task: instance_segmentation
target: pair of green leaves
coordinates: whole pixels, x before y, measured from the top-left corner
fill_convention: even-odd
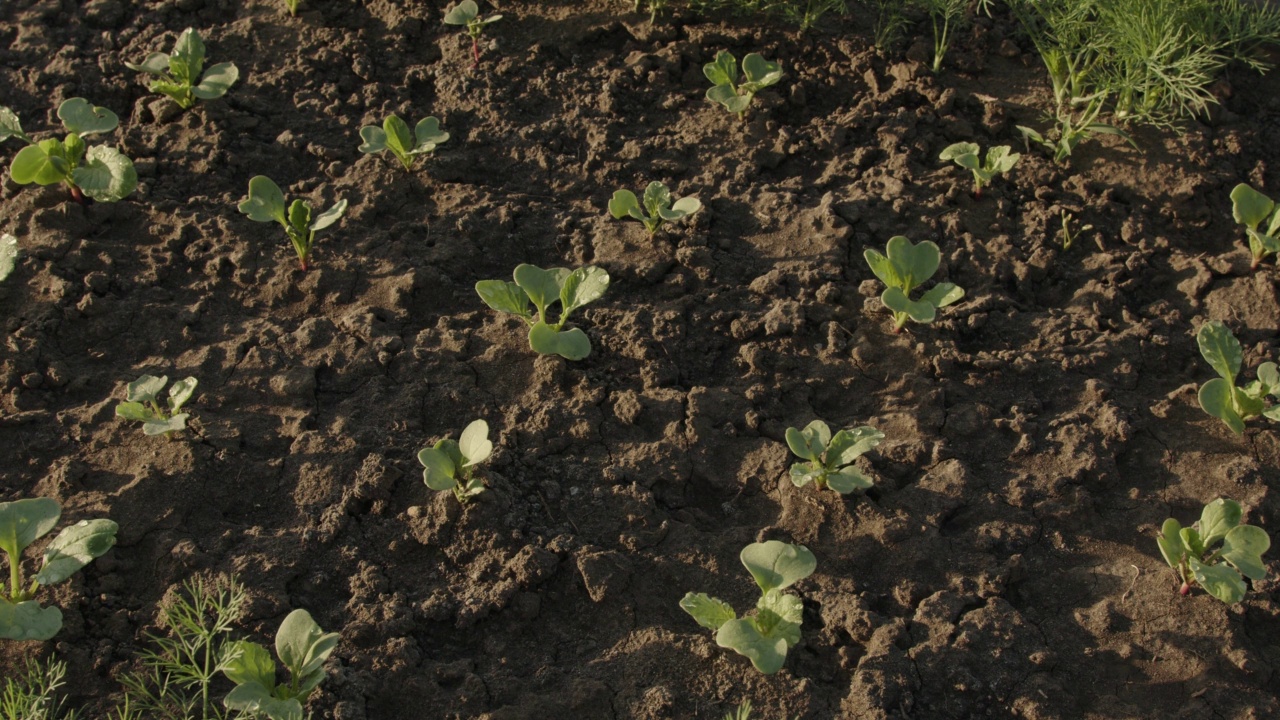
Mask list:
[[[382,127],[370,126],[363,127],[360,132],[363,143],[359,148],[360,153],[373,154],[388,150],[398,159],[407,171],[411,169],[416,156],[429,154],[435,151],[437,146],[447,141],[451,135],[440,130],[439,120],[434,117],[428,117],[420,121],[411,132],[407,124],[394,114],[385,119]]]
[[[1280,208],[1267,196],[1255,190],[1247,184],[1241,183],[1234,188],[1230,195],[1233,205],[1233,216],[1236,221],[1246,227],[1252,259],[1252,268],[1256,268],[1266,256],[1280,252]],[[1266,221],[1266,231],[1259,231],[1259,225]]]
[[[642,222],[652,237],[665,221],[678,221],[701,210],[701,202],[695,197],[686,197],[674,201],[668,188],[660,182],[654,181],[647,186],[643,198],[643,207],[634,193],[625,189],[617,190],[613,195],[608,205],[608,210],[615,219],[630,217]]]
[[[757,92],[778,82],[783,75],[779,63],[767,61],[757,53],[750,53],[742,60],[742,76],[739,75],[737,59],[729,51],[722,51],[717,54],[715,61],[704,66],[704,74],[713,85],[706,93],[706,98],[743,117]]]
[[[339,200],[333,207],[313,217],[310,204],[299,198],[286,206],[286,200],[281,190],[269,177],[259,175],[250,180],[248,198],[238,206],[238,210],[254,221],[263,222],[276,221],[283,227],[298,257],[302,270],[306,272],[314,240],[315,232],[331,226],[343,216],[347,207],[347,200]]]
[[[984,161],[980,160],[980,145],[969,142],[961,142],[949,146],[943,150],[938,159],[944,161],[953,161],[958,165],[971,171],[974,177],[974,194],[980,197],[983,186],[988,185],[995,176],[1011,170],[1021,158],[1020,154],[1011,152],[1011,146],[994,146],[989,148]]]
[[[1241,524],[1242,508],[1236,501],[1221,498],[1204,506],[1201,518],[1195,526],[1182,528],[1176,519],[1166,519],[1157,540],[1162,556],[1171,567],[1178,571],[1184,582],[1183,594],[1196,582],[1213,596],[1226,603],[1233,604],[1243,599],[1246,589],[1242,575],[1256,581],[1264,579],[1267,573],[1260,556],[1270,548],[1269,536],[1259,527]],[[1221,548],[1211,553],[1210,548],[1220,541]]]
[[[268,649],[256,643],[241,640],[232,646],[235,656],[223,673],[237,685],[223,700],[228,709],[264,715],[273,720],[303,720],[305,701],[324,678],[324,664],[341,638],[338,633],[324,633],[306,610],[298,609],[291,612],[282,623],[275,638],[276,654],[290,675],[290,682],[276,685],[276,666]]]
[[[24,132],[16,115],[9,108],[0,108],[0,142],[14,136],[28,143],[14,158],[10,166],[10,175],[16,184],[24,185],[34,183],[42,186],[65,182],[76,200],[81,200],[85,196],[104,202],[115,202],[131,194],[137,185],[137,174],[131,160],[114,148],[103,145],[87,146],[83,138],[112,131],[118,126],[118,117],[108,109],[93,106],[82,98],[71,98],[61,104],[57,114],[68,133],[63,140],[48,139],[37,142]]]
[[[811,482],[820,488],[827,486],[838,493],[845,494],[858,490],[864,490],[873,486],[873,481],[852,465],[857,458],[874,448],[883,440],[885,434],[869,426],[861,426],[851,430],[843,429],[833,435],[826,423],[816,420],[806,426],[803,431],[793,427],[788,428],[784,437],[793,454],[809,462],[793,464],[790,469],[790,479],[796,487],[803,487]]]
[[[47,640],[53,637],[62,627],[62,613],[57,607],[44,608],[33,598],[40,586],[55,584],[63,581],[114,546],[118,524],[106,519],[85,520],[66,528],[45,547],[42,565],[30,586],[24,588],[21,558],[23,551],[39,538],[47,534],[57,525],[61,512],[59,504],[50,498],[32,498],[0,504],[0,550],[6,554],[10,569],[10,585],[7,592],[0,593],[0,638],[18,640]]]
[[[443,22],[450,25],[465,26],[469,35],[474,38],[479,36],[485,26],[503,18],[501,14],[493,15],[487,18],[480,18],[478,4],[473,0],[463,0],[446,12]]]
[[[813,573],[816,568],[816,557],[804,546],[775,541],[747,545],[740,554],[740,560],[751,574],[762,593],[756,607],[755,615],[738,618],[732,607],[723,601],[701,593],[688,593],[680,602],[680,606],[701,625],[716,632],[716,643],[747,657],[758,671],[767,674],[774,674],[783,666],[788,649],[799,642],[804,606],[799,596],[781,591]]]
[[[161,402],[160,396],[168,381],[168,376],[157,377],[145,375],[127,385],[127,401],[116,406],[115,414],[124,419],[142,422],[144,433],[149,436],[163,434],[167,435],[185,429],[189,413],[178,412],[193,395],[198,382],[193,376],[176,382],[170,387],[167,401]]]
[[[483,420],[474,420],[464,430],[458,442],[448,438],[438,441],[433,447],[421,449],[417,456],[424,469],[423,475],[425,484],[434,491],[452,491],[459,502],[463,502],[484,491],[485,485],[479,478],[473,477],[473,467],[488,459],[492,453],[493,444],[488,438],[488,424]]]
[[[514,283],[491,279],[476,283],[476,292],[491,309],[520,316],[530,327],[529,340],[531,348],[541,354],[556,354],[570,360],[581,360],[591,352],[591,343],[580,328],[561,330],[571,314],[579,308],[600,298],[607,289],[610,281],[608,273],[602,268],[589,266],[570,271],[563,268],[542,269],[528,264],[521,264],[514,269]],[[558,300],[560,304],[559,319],[554,325],[549,322],[548,308]]]
[[[1237,435],[1243,435],[1245,421],[1260,415],[1280,422],[1280,404],[1266,405],[1268,396],[1280,401],[1280,371],[1274,362],[1262,363],[1257,370],[1257,379],[1244,387],[1236,387],[1236,378],[1242,369],[1243,355],[1240,343],[1221,321],[1210,321],[1203,324],[1197,334],[1197,343],[1203,357],[1220,375],[1201,386],[1198,395],[1199,403],[1204,411],[1220,419]]]
[[[928,291],[918,300],[910,300],[909,293],[932,277],[940,265],[940,250],[934,242],[926,241],[913,245],[905,236],[895,236],[888,241],[885,255],[868,248],[863,254],[872,271],[887,287],[881,298],[883,304],[893,312],[895,321],[894,332],[899,332],[909,319],[921,323],[930,323],[936,318],[936,310],[958,301],[964,296],[964,290],[952,283],[940,283]]]
[[[222,97],[239,78],[238,68],[231,62],[215,64],[204,70],[205,46],[200,35],[192,28],[187,28],[177,37],[172,55],[158,52],[152,53],[140,64],[124,63],[130,69],[159,77],[150,86],[151,91],[171,97],[182,109],[191,109],[196,99],[210,100]]]

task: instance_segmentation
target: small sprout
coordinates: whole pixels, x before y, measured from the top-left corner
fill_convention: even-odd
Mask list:
[[[952,144],[944,149],[938,158],[943,161],[953,160],[957,165],[972,171],[974,178],[974,197],[981,197],[983,186],[989,184],[996,175],[1005,173],[1012,169],[1021,158],[1021,154],[1011,153],[1011,146],[993,146],[988,149],[985,162],[979,161],[980,149],[979,144],[968,142]]]
[[[1242,369],[1243,355],[1240,343],[1226,326],[1219,321],[1210,321],[1203,324],[1197,334],[1197,343],[1203,357],[1221,376],[1208,381],[1200,389],[1198,395],[1199,403],[1205,412],[1220,419],[1237,435],[1243,435],[1245,421],[1260,416],[1280,422],[1280,404],[1272,403],[1268,408],[1267,397],[1280,401],[1280,373],[1275,362],[1263,362],[1257,369],[1257,379],[1243,387],[1236,386],[1236,378]]]
[[[643,208],[633,192],[624,189],[615,191],[608,205],[608,210],[615,219],[629,217],[642,221],[652,238],[664,221],[680,220],[701,210],[701,202],[696,197],[685,197],[673,202],[670,191],[664,184],[655,181],[649,184],[644,193]]]
[[[298,9],[300,5],[300,0],[284,0],[285,5],[289,12],[291,16],[296,16]]]
[[[462,0],[446,13],[443,23],[451,25],[465,26],[466,32],[473,42],[473,69],[479,66],[480,54],[478,40],[486,26],[499,20],[503,17],[500,13],[483,19],[479,18],[479,8],[474,0]]]
[[[742,60],[742,69],[745,79],[739,77],[737,61],[734,55],[727,51],[721,51],[716,57],[715,61],[704,66],[704,74],[714,85],[706,93],[706,99],[722,105],[731,112],[737,113],[740,118],[745,118],[745,113],[757,92],[762,89],[776,84],[783,75],[779,63],[766,61],[757,53],[750,53]]]
[[[131,160],[114,148],[103,145],[87,146],[83,139],[91,135],[109,132],[118,126],[118,117],[108,109],[92,106],[82,98],[70,98],[60,105],[58,115],[68,132],[64,140],[49,139],[36,142],[23,131],[16,115],[7,108],[0,107],[0,142],[14,136],[29,144],[14,157],[10,166],[10,176],[18,185],[35,184],[43,186],[61,182],[66,184],[74,200],[83,204],[86,197],[103,202],[115,202],[131,194],[137,186],[137,174]]]
[[[562,329],[572,312],[600,298],[609,286],[610,277],[604,269],[592,265],[571,271],[563,268],[542,269],[528,264],[520,264],[513,272],[515,283],[498,280],[484,280],[476,284],[476,292],[490,308],[519,316],[530,326],[529,339],[531,348],[541,354],[556,354],[570,360],[581,360],[591,352],[591,345],[587,335],[580,328]],[[548,308],[558,300],[561,307],[558,321],[553,324],[549,322]]]
[[[16,263],[19,253],[17,239],[11,234],[4,234],[0,236],[0,281],[7,279],[13,272],[16,267]]]
[[[276,655],[289,674],[289,682],[276,685],[277,669],[269,651],[261,645],[250,641],[240,641],[234,644],[233,651],[237,656],[223,672],[236,686],[223,701],[226,708],[265,716],[271,720],[303,720],[305,702],[325,677],[324,665],[340,640],[339,633],[324,633],[306,610],[298,609],[291,612],[282,623],[275,638]]]
[[[818,488],[829,487],[840,494],[847,494],[856,490],[864,490],[873,486],[873,481],[852,465],[860,456],[877,446],[884,437],[883,433],[870,426],[863,426],[848,430],[841,430],[833,436],[828,426],[820,420],[814,420],[802,431],[793,427],[787,428],[785,436],[787,444],[795,455],[807,461],[793,464],[790,469],[790,479],[796,487],[803,487],[813,481]]]
[[[313,217],[310,204],[301,199],[296,199],[286,207],[286,200],[281,190],[269,177],[259,175],[250,180],[248,197],[237,208],[251,220],[261,222],[277,221],[284,228],[298,256],[302,271],[307,272],[309,258],[313,247],[315,232],[331,226],[343,216],[347,207],[346,199],[340,200],[328,210]]]
[[[1101,102],[1096,104],[1092,102],[1087,106],[1084,120],[1074,119],[1069,115],[1060,115],[1057,119],[1056,130],[1057,140],[1049,140],[1041,133],[1027,126],[1015,126],[1022,136],[1027,147],[1034,143],[1044,147],[1052,153],[1056,164],[1065,165],[1077,145],[1082,141],[1096,135],[1108,134],[1120,137],[1136,149],[1137,146],[1130,135],[1120,128],[1095,120],[1102,108]]]
[[[1234,188],[1230,195],[1233,205],[1233,218],[1246,228],[1252,260],[1251,268],[1255,270],[1264,258],[1280,251],[1280,208],[1267,196],[1255,190],[1251,186],[1241,183]],[[1261,233],[1258,229],[1262,222],[1266,222],[1266,231]]]
[[[872,249],[864,251],[864,257],[875,275],[888,286],[881,298],[883,304],[894,313],[894,333],[900,332],[908,320],[928,324],[935,319],[937,310],[961,299],[964,295],[963,289],[951,283],[940,283],[928,291],[917,301],[910,300],[909,293],[932,277],[940,263],[940,249],[932,241],[925,241],[914,246],[905,236],[894,236],[887,244],[887,257]]]
[[[34,598],[40,587],[62,582],[110,549],[116,542],[117,523],[104,519],[84,520],[66,528],[45,547],[41,567],[29,585],[25,585],[21,560],[22,552],[39,538],[47,534],[57,525],[61,512],[59,502],[49,498],[31,498],[0,504],[0,550],[6,555],[9,567],[9,584],[7,592],[0,581],[0,638],[16,640],[49,640],[62,628],[62,612],[56,607],[43,607]]]
[[[1186,596],[1197,583],[1212,595],[1225,603],[1232,604],[1242,601],[1247,589],[1242,575],[1256,581],[1263,580],[1267,575],[1261,557],[1270,547],[1269,535],[1259,527],[1241,524],[1242,510],[1240,504],[1228,499],[1221,498],[1205,505],[1199,522],[1183,529],[1175,518],[1166,520],[1157,539],[1161,554],[1169,566],[1177,571],[1182,579],[1181,594]],[[1209,548],[1221,540],[1221,549],[1211,552]]]
[[[633,5],[633,12],[639,12],[642,4],[646,4],[650,14],[649,21],[650,25],[654,24],[659,13],[665,9],[669,0],[634,0]]]
[[[1080,233],[1086,232],[1094,229],[1094,225],[1088,224],[1081,227],[1077,230],[1072,230],[1073,215],[1065,210],[1061,210],[1060,216],[1061,222],[1062,250],[1069,250]]]
[[[465,428],[458,442],[448,438],[440,440],[433,447],[421,449],[417,456],[424,469],[423,475],[425,484],[434,491],[452,491],[459,502],[465,502],[486,489],[482,479],[473,476],[475,466],[489,458],[494,445],[488,438],[488,424],[483,420],[475,420]]]
[[[116,406],[115,414],[124,419],[142,422],[144,433],[149,436],[163,434],[171,437],[174,432],[185,430],[189,413],[179,413],[180,408],[193,396],[198,381],[193,376],[176,382],[170,388],[167,403],[162,404],[159,398],[168,381],[168,376],[157,377],[145,375],[128,385],[127,401]]]
[[[732,607],[723,601],[700,593],[687,593],[679,605],[702,626],[716,632],[716,641],[719,646],[730,649],[750,659],[756,670],[768,675],[774,674],[782,667],[789,649],[799,642],[803,611],[801,597],[781,591],[808,576],[816,569],[816,557],[804,546],[773,540],[746,546],[740,554],[740,560],[754,578],[761,591],[756,614],[738,619]]]
[[[172,55],[156,52],[151,54],[140,64],[124,63],[130,69],[159,77],[150,86],[151,91],[171,97],[182,109],[191,109],[196,99],[211,100],[223,96],[239,77],[238,68],[232,63],[220,63],[212,66],[202,72],[205,59],[205,47],[201,37],[193,28],[187,28],[178,36]]]
[[[408,172],[411,168],[418,155],[427,155],[435,151],[437,146],[447,141],[451,135],[441,131],[439,121],[434,117],[428,117],[420,121],[411,132],[407,124],[396,115],[391,115],[385,119],[382,128],[367,126],[360,129],[360,136],[364,142],[359,148],[360,153],[375,154],[388,149],[401,163]]]

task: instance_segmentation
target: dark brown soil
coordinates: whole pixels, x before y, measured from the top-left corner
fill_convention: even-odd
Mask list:
[[[1240,500],[1252,524],[1280,528],[1280,434],[1263,423],[1239,439],[1197,407],[1194,388],[1213,375],[1196,350],[1193,330],[1205,319],[1225,320],[1246,345],[1248,366],[1276,356],[1280,315],[1274,263],[1251,275],[1227,194],[1242,180],[1274,194],[1280,186],[1280,82],[1234,68],[1220,87],[1223,107],[1182,134],[1139,130],[1137,152],[1112,138],[1084,144],[1065,170],[1035,152],[976,200],[965,176],[935,159],[950,142],[1016,143],[1015,123],[1040,125],[1047,98],[1038,58],[997,55],[1007,25],[983,23],[961,41],[944,73],[870,49],[865,17],[830,22],[804,38],[784,27],[679,17],[649,28],[625,1],[503,2],[478,71],[470,71],[470,40],[439,23],[444,2],[306,0],[297,19],[263,0],[11,0],[0,5],[0,98],[37,134],[55,128],[59,102],[81,95],[122,115],[115,141],[137,162],[142,184],[125,203],[79,207],[57,188],[2,186],[0,230],[18,235],[24,257],[0,294],[8,335],[0,357],[0,500],[46,494],[64,503],[66,520],[107,515],[121,524],[118,548],[52,594],[67,620],[55,642],[0,645],[0,667],[12,670],[30,653],[67,659],[73,704],[103,716],[169,589],[196,574],[236,573],[252,589],[246,635],[265,640],[291,608],[305,608],[343,639],[311,708],[317,718],[715,718],[747,699],[763,718],[1280,718],[1280,582],[1257,582],[1245,602],[1230,608],[1200,591],[1183,598],[1153,539],[1169,515],[1190,523],[1217,496]],[[768,537],[808,545],[819,570],[796,587],[805,600],[803,639],[772,678],[722,649],[677,606],[685,591],[705,591],[747,608],[755,588],[736,558],[744,544]],[[579,319],[596,349],[581,363],[533,355],[517,320],[487,310],[472,291],[477,279],[508,278],[516,263],[606,267],[614,283]],[[861,252],[899,234],[941,245],[944,276],[968,292],[935,323],[895,336]],[[820,418],[837,427],[872,424],[887,436],[868,461],[877,488],[851,498],[790,485],[784,430]],[[172,114],[123,63],[163,49],[188,25],[203,32],[212,62],[235,60],[243,78],[224,99]],[[250,222],[234,208],[257,173],[321,206],[348,199],[347,218],[319,236],[313,270],[301,273],[279,227]],[[487,492],[466,507],[423,486],[416,451],[480,417],[494,429]],[[192,430],[169,442],[113,417],[127,382],[144,373],[199,378]],[[701,67],[721,48],[781,60],[787,79],[759,97],[745,124],[705,101]],[[395,112],[412,122],[434,114],[454,137],[414,173],[357,152],[359,128]],[[654,180],[705,203],[691,224],[655,238],[603,212],[610,194]],[[1094,226],[1067,252],[1058,245],[1061,209]]]

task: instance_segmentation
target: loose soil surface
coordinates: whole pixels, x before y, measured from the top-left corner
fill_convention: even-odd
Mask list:
[[[466,37],[440,23],[444,2],[306,0],[294,19],[277,2],[12,0],[0,6],[0,89],[29,132],[48,133],[61,100],[79,95],[119,112],[123,128],[107,138],[136,160],[142,184],[127,202],[78,206],[60,188],[2,186],[0,230],[17,234],[24,257],[0,293],[8,337],[0,354],[0,499],[54,496],[68,521],[105,515],[121,523],[118,547],[50,595],[67,617],[54,642],[0,645],[0,666],[10,672],[29,654],[67,659],[72,703],[100,718],[148,638],[162,597],[191,576],[234,573],[252,589],[244,635],[264,642],[293,607],[343,636],[312,709],[316,718],[715,718],[748,699],[760,718],[1280,718],[1280,582],[1256,582],[1245,602],[1230,608],[1199,590],[1183,598],[1153,539],[1164,518],[1197,519],[1202,504],[1223,495],[1243,503],[1250,523],[1280,530],[1280,434],[1261,422],[1240,439],[1196,406],[1195,388],[1213,375],[1197,352],[1193,330],[1208,318],[1228,322],[1246,346],[1248,367],[1280,355],[1275,264],[1251,273],[1227,194],[1239,182],[1280,189],[1280,83],[1234,67],[1217,87],[1223,106],[1182,133],[1138,129],[1138,151],[1112,138],[1084,143],[1067,169],[1034,151],[976,200],[965,173],[936,159],[950,142],[1017,143],[1014,123],[1041,126],[1048,99],[1041,65],[999,20],[968,30],[939,77],[926,72],[924,45],[876,55],[865,15],[830,20],[804,38],[785,27],[682,15],[650,27],[622,1],[503,2],[476,71]],[[803,638],[777,676],[760,676],[677,607],[686,591],[704,591],[748,608],[756,591],[737,553],[762,538],[804,543],[818,556],[818,571],[796,587],[805,604]],[[612,287],[578,319],[595,348],[581,363],[532,354],[519,320],[487,310],[472,290],[476,280],[508,277],[516,263],[607,268]],[[943,247],[943,278],[968,290],[937,322],[895,335],[862,252],[899,233]],[[875,425],[887,438],[863,463],[878,485],[855,497],[791,486],[784,431],[820,418],[835,427]],[[162,50],[188,25],[204,33],[211,62],[236,61],[242,78],[226,97],[178,113],[122,65]],[[346,219],[319,235],[313,270],[301,273],[279,227],[250,222],[234,208],[257,173],[320,206],[348,199]],[[484,417],[496,440],[485,493],[467,506],[423,486],[416,451]],[[113,416],[128,382],[145,373],[199,378],[192,429],[167,442]],[[745,123],[704,101],[701,67],[721,48],[781,60],[787,78],[759,96]],[[453,138],[409,175],[388,157],[360,155],[358,130],[395,112],[412,122],[434,114]],[[706,205],[691,223],[649,238],[639,224],[606,217],[609,195],[657,179]],[[1058,232],[1062,209],[1092,227],[1064,252]]]

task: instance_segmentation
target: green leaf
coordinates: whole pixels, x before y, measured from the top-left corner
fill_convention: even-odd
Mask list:
[[[238,685],[224,698],[224,705],[229,709],[265,715],[272,720],[304,720],[304,712],[302,704],[297,698],[281,699],[272,696],[271,691],[256,681]]]
[[[773,614],[785,624],[794,625],[797,632],[793,644],[799,640],[798,630],[802,622],[803,614],[803,602],[798,596],[775,589],[763,594],[757,603],[757,609],[762,612],[768,612]],[[765,635],[776,635],[776,632],[766,632]]]
[[[1213,596],[1226,603],[1233,604],[1243,599],[1246,591],[1246,586],[1240,574],[1234,569],[1225,564],[1206,565],[1193,557],[1188,560],[1190,568],[1197,583]]]
[[[608,204],[608,209],[611,215],[616,219],[622,219],[631,215],[632,211],[639,209],[639,203],[634,193],[629,190],[622,189],[615,192]]]
[[[914,245],[905,236],[895,236],[888,241],[886,253],[893,264],[899,276],[905,280],[904,292],[914,288],[928,280],[936,271],[940,263],[940,251],[937,245],[930,241],[924,241]]]
[[[1259,527],[1248,525],[1240,525],[1230,530],[1223,540],[1221,557],[1246,576],[1255,581],[1262,580],[1266,577],[1266,570],[1260,557],[1270,548],[1270,540],[1266,532]]]
[[[0,282],[6,279],[15,271],[19,250],[17,239],[11,234],[7,234],[0,235]]]
[[[251,220],[261,222],[276,221],[283,225],[288,225],[285,213],[286,205],[284,195],[278,186],[268,177],[260,175],[250,179],[248,199],[242,202],[238,207],[239,211],[248,216]]]
[[[139,402],[125,402],[116,406],[115,413],[117,416],[128,420],[147,422],[152,420],[157,417],[156,413],[149,407]]]
[[[1234,501],[1222,497],[1204,506],[1198,527],[1198,531],[1206,548],[1211,546],[1224,538],[1230,530],[1239,525],[1242,517],[1242,507]]]
[[[1215,320],[1204,323],[1197,333],[1197,343],[1204,359],[1218,372],[1219,376],[1232,385],[1240,371],[1242,362],[1242,352],[1240,343],[1223,323]]]
[[[944,149],[939,155],[939,159],[943,161],[954,161],[960,164],[964,167],[971,169],[978,166],[978,154],[980,151],[980,146],[975,143],[969,142],[962,142],[953,144]],[[966,157],[971,157],[971,160],[960,160]]]
[[[387,134],[383,129],[375,126],[366,126],[360,129],[360,135],[363,141],[359,148],[359,152],[366,154],[374,154],[387,149]]]
[[[757,53],[750,53],[744,57],[742,64],[744,73],[748,81],[756,84],[760,87],[766,87],[777,83],[782,77],[781,67],[779,63],[764,60],[762,56]]]
[[[269,651],[262,645],[249,641],[235,641],[229,647],[230,653],[235,656],[223,671],[225,676],[237,685],[256,683],[264,688],[275,689],[276,668]]]
[[[589,339],[582,330],[575,328],[565,331],[557,331],[540,320],[530,329],[529,340],[531,348],[541,354],[554,354],[559,355],[569,360],[580,360],[590,355],[591,347]]]
[[[922,301],[912,301],[899,287],[890,287],[883,292],[881,298],[883,304],[896,313],[905,313],[913,320],[920,323],[930,323],[936,318],[936,307],[930,303]]]
[[[211,66],[204,74],[199,84],[192,88],[192,93],[198,98],[205,100],[210,100],[222,97],[237,80],[239,76],[238,69],[233,63],[227,62]]]
[[[21,553],[36,540],[51,531],[56,525],[60,516],[60,506],[55,500],[48,498],[28,498],[0,504],[0,547],[9,557],[9,563],[20,562]]]
[[[529,309],[530,301],[526,293],[516,283],[497,280],[486,280],[477,282],[475,288],[482,301],[491,308],[498,311],[514,314],[527,319],[531,318],[531,313]]]
[[[865,249],[864,257],[873,273],[888,287],[902,287],[906,282],[889,258],[873,249]]]
[[[753,95],[748,94],[735,96],[725,101],[724,105],[728,111],[735,113],[742,113],[748,108],[752,99]]]
[[[155,418],[146,421],[143,426],[144,435],[151,436],[179,432],[186,429],[186,422],[189,417],[189,413],[178,413],[167,419]]]
[[[10,167],[10,174],[15,183],[22,185],[34,183],[43,186],[59,183],[68,178],[70,167],[64,158],[60,156],[62,145],[59,141],[50,139],[23,148],[15,155]]]
[[[36,577],[37,582],[45,586],[62,582],[115,545],[118,524],[106,519],[82,520],[64,530],[45,548],[43,565]]]
[[[0,143],[11,137],[17,137],[30,143],[30,139],[22,129],[20,119],[12,110],[7,107],[0,107]]]
[[[741,561],[751,574],[762,591],[767,594],[770,590],[785,588],[810,575],[816,568],[816,557],[804,546],[772,540],[761,543],[753,543],[745,547],[740,554]]]
[[[1182,558],[1189,553],[1180,536],[1181,527],[1177,520],[1170,518],[1164,522],[1160,533],[1157,538],[1158,545],[1167,564],[1172,568],[1180,571]]]
[[[1256,230],[1259,224],[1267,218],[1275,208],[1275,203],[1269,198],[1246,184],[1241,183],[1234,188],[1230,195],[1233,205],[1233,217],[1237,223],[1243,224],[1251,230]]]
[[[574,270],[563,281],[559,294],[562,307],[561,322],[573,311],[600,298],[608,288],[610,281],[610,277],[604,269],[592,265]]]
[[[164,76],[168,74],[170,65],[170,55],[158,52],[154,52],[149,54],[143,62],[138,64],[133,64],[126,62],[122,64],[135,71],[141,72],[153,75]]]
[[[309,233],[311,226],[311,208],[308,202],[299,198],[294,200],[288,207],[287,218],[287,223],[298,233],[305,236]]]
[[[724,622],[717,632],[716,641],[719,646],[731,649],[749,659],[757,670],[767,675],[775,674],[784,664],[789,645],[785,638],[765,638],[750,620],[736,619]]]
[[[493,444],[488,438],[489,429],[486,421],[478,419],[470,423],[464,430],[459,441],[459,450],[464,460],[463,467],[469,467],[480,463],[489,458],[492,452]]]
[[[169,398],[168,402],[170,411],[177,411],[190,399],[194,392],[198,382],[195,377],[189,377],[182,380],[177,381],[170,387]]]
[[[827,445],[818,438],[815,424],[822,421],[814,421],[802,431],[790,426],[785,433],[785,439],[792,452],[797,456],[816,463],[821,461],[822,455]],[[821,427],[826,428],[825,423],[822,423]],[[829,437],[829,429],[827,433]]]
[[[42,608],[36,600],[13,603],[0,596],[0,639],[44,641],[53,638],[62,627],[62,613],[57,607]]]
[[[383,128],[386,146],[399,156],[406,156],[414,149],[415,141],[413,134],[407,124],[394,114],[387,117],[384,121]]]
[[[985,164],[987,169],[993,173],[1004,173],[1009,171],[1017,164],[1020,159],[1021,155],[1017,153],[1013,153],[1011,146],[996,146],[989,148]]]
[[[295,678],[309,676],[321,669],[324,663],[335,648],[340,639],[339,633],[324,633],[306,610],[296,609],[289,614],[280,626],[276,636],[276,652],[281,661]]]
[[[726,84],[722,85],[717,85],[707,90],[705,95],[707,99],[715,103],[720,104],[731,110],[737,104],[740,99],[734,88]]]
[[[424,482],[430,489],[439,491],[451,490],[458,485],[455,476],[457,469],[448,454],[437,448],[424,448],[418,454],[418,460],[424,467]]]
[[[310,230],[314,232],[324,229],[334,224],[345,214],[348,204],[345,199],[341,199],[333,206],[312,219],[310,225]]]
[[[838,468],[852,463],[860,456],[877,446],[885,436],[881,431],[869,426],[862,426],[851,430],[841,430],[833,436],[827,447],[826,460],[829,467]]]
[[[1245,426],[1242,418],[1235,409],[1232,400],[1235,391],[1231,383],[1222,378],[1215,378],[1205,383],[1199,390],[1198,395],[1199,403],[1205,412],[1220,419],[1237,435],[1243,435]]]
[[[520,264],[515,269],[513,274],[515,282],[523,289],[532,302],[538,309],[541,316],[541,320],[546,321],[546,309],[553,302],[558,299],[561,287],[565,278],[570,272],[566,269],[560,268],[542,269],[529,264]]]
[[[811,482],[815,482],[819,480],[825,480],[825,469],[819,467],[815,467],[816,463],[812,464],[808,463],[795,463],[790,467],[789,474],[792,483],[797,487],[803,487]]]
[[[427,117],[417,123],[414,130],[416,142],[414,153],[425,153],[434,151],[437,146],[444,143],[450,138],[450,134],[440,130],[440,121],[434,117]]]
[[[456,25],[466,25],[475,19],[479,13],[478,5],[473,0],[463,0],[447,12],[443,21],[445,24]]]
[[[1204,555],[1206,548],[1198,532],[1193,527],[1183,527],[1179,532],[1180,539],[1191,555],[1198,558]]]
[[[108,132],[118,127],[118,118],[115,113],[105,108],[92,106],[89,102],[82,98],[71,98],[61,104],[57,114],[66,129],[81,136]]]
[[[697,212],[702,208],[701,201],[694,197],[686,197],[678,200],[673,204],[669,210],[660,211],[661,217],[666,220],[677,220]]]
[[[665,185],[660,182],[654,181],[647,186],[644,193],[643,202],[644,206],[651,216],[658,216],[660,209],[669,208],[672,202],[670,191]]]
[[[936,308],[940,308],[945,307],[963,298],[965,293],[963,289],[952,283],[940,283],[922,295],[920,302],[928,303]]]
[[[113,147],[99,145],[89,148],[84,162],[77,166],[72,173],[72,180],[86,195],[100,202],[116,202],[131,194],[137,187],[137,173],[131,160]]]
[[[704,74],[713,85],[724,86],[735,84],[738,77],[736,59],[729,51],[720,51],[716,56],[715,61],[704,66]]]
[[[1273,362],[1265,362],[1258,366],[1256,373],[1258,380],[1266,389],[1263,394],[1275,394],[1277,389],[1280,389],[1280,366]]]
[[[833,490],[842,494],[847,494],[859,490],[865,490],[874,486],[874,482],[855,467],[849,466],[827,475],[827,484]]]
[[[127,398],[128,402],[149,403],[156,403],[160,394],[168,382],[167,376],[156,377],[148,375],[144,375],[127,385]]]
[[[701,593],[688,592],[678,605],[703,627],[714,631],[718,630],[725,623],[736,618],[736,614],[730,605],[720,600]]]
[[[194,29],[189,27],[180,34],[175,43],[172,61],[170,65],[175,78],[192,81],[199,77],[204,64],[206,49],[201,37]]]

